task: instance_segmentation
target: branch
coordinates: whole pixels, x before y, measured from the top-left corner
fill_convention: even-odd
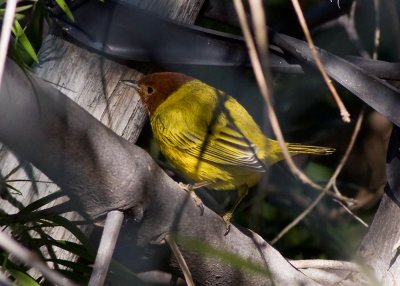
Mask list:
[[[0,36],[0,87],[1,87],[6,58],[11,35],[12,25],[13,25],[16,8],[18,0],[8,0],[10,1],[6,1],[7,5],[5,10],[4,17],[2,20],[2,24]]]
[[[40,260],[39,256],[25,248],[14,240],[8,235],[2,231],[0,231],[0,247],[7,251],[9,253],[13,255],[18,259],[24,263],[39,270],[50,282],[56,285],[77,286],[77,285],[57,272],[49,268],[45,263]]]
[[[331,260],[315,259],[313,260],[290,260],[290,263],[299,269],[311,268],[318,269],[344,270],[346,270],[354,272],[360,272],[360,268],[361,269],[359,265],[353,262],[341,261],[335,260]]]
[[[107,218],[105,224],[102,237],[98,250],[92,274],[89,282],[89,286],[103,285],[106,279],[108,270],[110,263],[122,224],[124,216],[120,211],[112,211],[107,214]]]

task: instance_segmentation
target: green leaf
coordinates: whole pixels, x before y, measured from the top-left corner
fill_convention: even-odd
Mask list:
[[[36,230],[39,235],[41,239],[47,242],[50,242],[54,239],[46,233],[43,229],[39,229],[37,230]],[[46,243],[45,246],[48,253],[48,256],[52,259],[57,259],[57,256],[54,249],[50,243]],[[59,269],[59,265],[58,264],[54,264],[54,269]],[[42,250],[41,254],[45,253]],[[45,259],[45,257],[42,258]]]
[[[13,190],[15,192],[10,192],[11,195],[17,195],[22,196],[22,195],[21,191],[17,189],[11,185],[7,183],[3,182],[3,185],[5,188]]]
[[[37,63],[38,63],[38,60],[37,55],[29,40],[25,34],[25,33],[23,29],[19,23],[18,20],[15,20],[14,25],[12,30],[17,40],[22,46],[32,59]]]
[[[71,11],[68,6],[64,0],[56,0],[56,2],[60,8],[61,8],[71,21],[74,21],[74,17]]]
[[[8,201],[10,204],[19,209],[19,210],[23,208],[25,206],[14,196],[19,195],[23,195],[17,189],[10,185],[3,183],[0,182],[0,188],[2,193],[2,197],[3,199]]]
[[[14,269],[7,269],[10,274],[18,281],[20,285],[27,286],[40,286],[40,284],[32,277],[24,272],[19,271]]]
[[[10,53],[11,58],[24,70],[29,70],[30,68],[31,61],[32,61],[30,57],[29,58],[29,62],[26,58],[22,53],[23,52],[24,52],[25,55],[27,53],[23,51],[19,49],[14,45],[10,45],[9,47]]]
[[[15,15],[15,19],[19,21],[25,18],[25,15],[17,13]],[[0,14],[1,16],[1,12],[0,10]]]
[[[63,240],[60,240],[55,243],[54,244],[54,245],[59,247],[70,252],[79,256],[89,261],[94,261],[95,255],[95,253],[89,253],[86,248],[79,244]]]
[[[95,257],[95,253],[93,251],[93,253],[89,251],[83,246],[79,244],[63,240],[51,240],[35,239],[30,240],[37,245],[43,246],[44,245],[51,245],[56,246],[65,250],[71,253],[79,256],[89,261],[94,261]]]
[[[33,211],[38,209],[55,200],[65,195],[64,194],[62,191],[57,191],[47,196],[35,201],[27,206],[22,210],[19,212],[19,216],[21,214],[25,214],[33,212]]]
[[[33,9],[33,4],[29,4],[31,5],[24,5],[16,8],[15,19],[19,21],[25,18],[26,15],[21,13],[31,9],[32,7]],[[0,9],[0,18],[3,18],[5,11],[5,9]]]
[[[16,12],[21,12],[31,9],[33,6],[33,4],[28,4],[30,5],[26,5],[20,6],[16,8]]]
[[[50,22],[47,7],[45,1],[38,1],[34,6],[29,16],[29,23],[25,31],[33,46],[37,51],[41,47],[43,40],[43,29],[45,21]]]
[[[61,216],[53,216],[46,219],[47,220],[54,222],[58,225],[63,227],[73,234],[82,244],[85,248],[91,251],[95,251],[86,235],[82,232],[80,228],[75,225],[74,223],[67,219]]]

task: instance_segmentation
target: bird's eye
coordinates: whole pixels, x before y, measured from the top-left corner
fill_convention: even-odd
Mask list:
[[[150,96],[153,92],[154,94],[154,88],[153,88],[150,86],[148,86],[147,88],[147,92]]]

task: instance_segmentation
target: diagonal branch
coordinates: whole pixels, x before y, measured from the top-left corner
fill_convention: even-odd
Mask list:
[[[30,251],[18,243],[14,240],[8,235],[2,231],[0,231],[0,247],[16,257],[21,261],[30,266],[35,268],[41,272],[50,282],[56,285],[77,286],[77,285],[57,272],[51,269],[43,262],[40,259],[36,254]]]

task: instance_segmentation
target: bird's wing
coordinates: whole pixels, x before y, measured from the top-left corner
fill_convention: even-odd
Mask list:
[[[263,172],[266,170],[265,164],[257,157],[258,147],[245,137],[238,127],[234,123],[230,122],[223,116],[216,120],[214,126],[210,126],[202,129],[197,123],[193,125],[189,122],[185,123],[182,128],[176,128],[177,126],[181,126],[185,119],[179,116],[180,111],[174,110],[174,116],[168,116],[171,120],[168,121],[174,128],[165,128],[166,132],[162,140],[170,146],[200,159],[206,161],[216,164],[238,166],[256,171]],[[175,119],[180,121],[174,123]],[[152,123],[157,124],[157,122]]]
[[[232,165],[239,166],[262,172],[265,172],[265,166],[261,160],[257,157],[258,147],[247,138],[243,134],[234,124],[229,122],[223,126],[216,126],[212,133],[207,136],[204,136],[203,144],[195,150],[196,154],[203,159],[219,164]]]

